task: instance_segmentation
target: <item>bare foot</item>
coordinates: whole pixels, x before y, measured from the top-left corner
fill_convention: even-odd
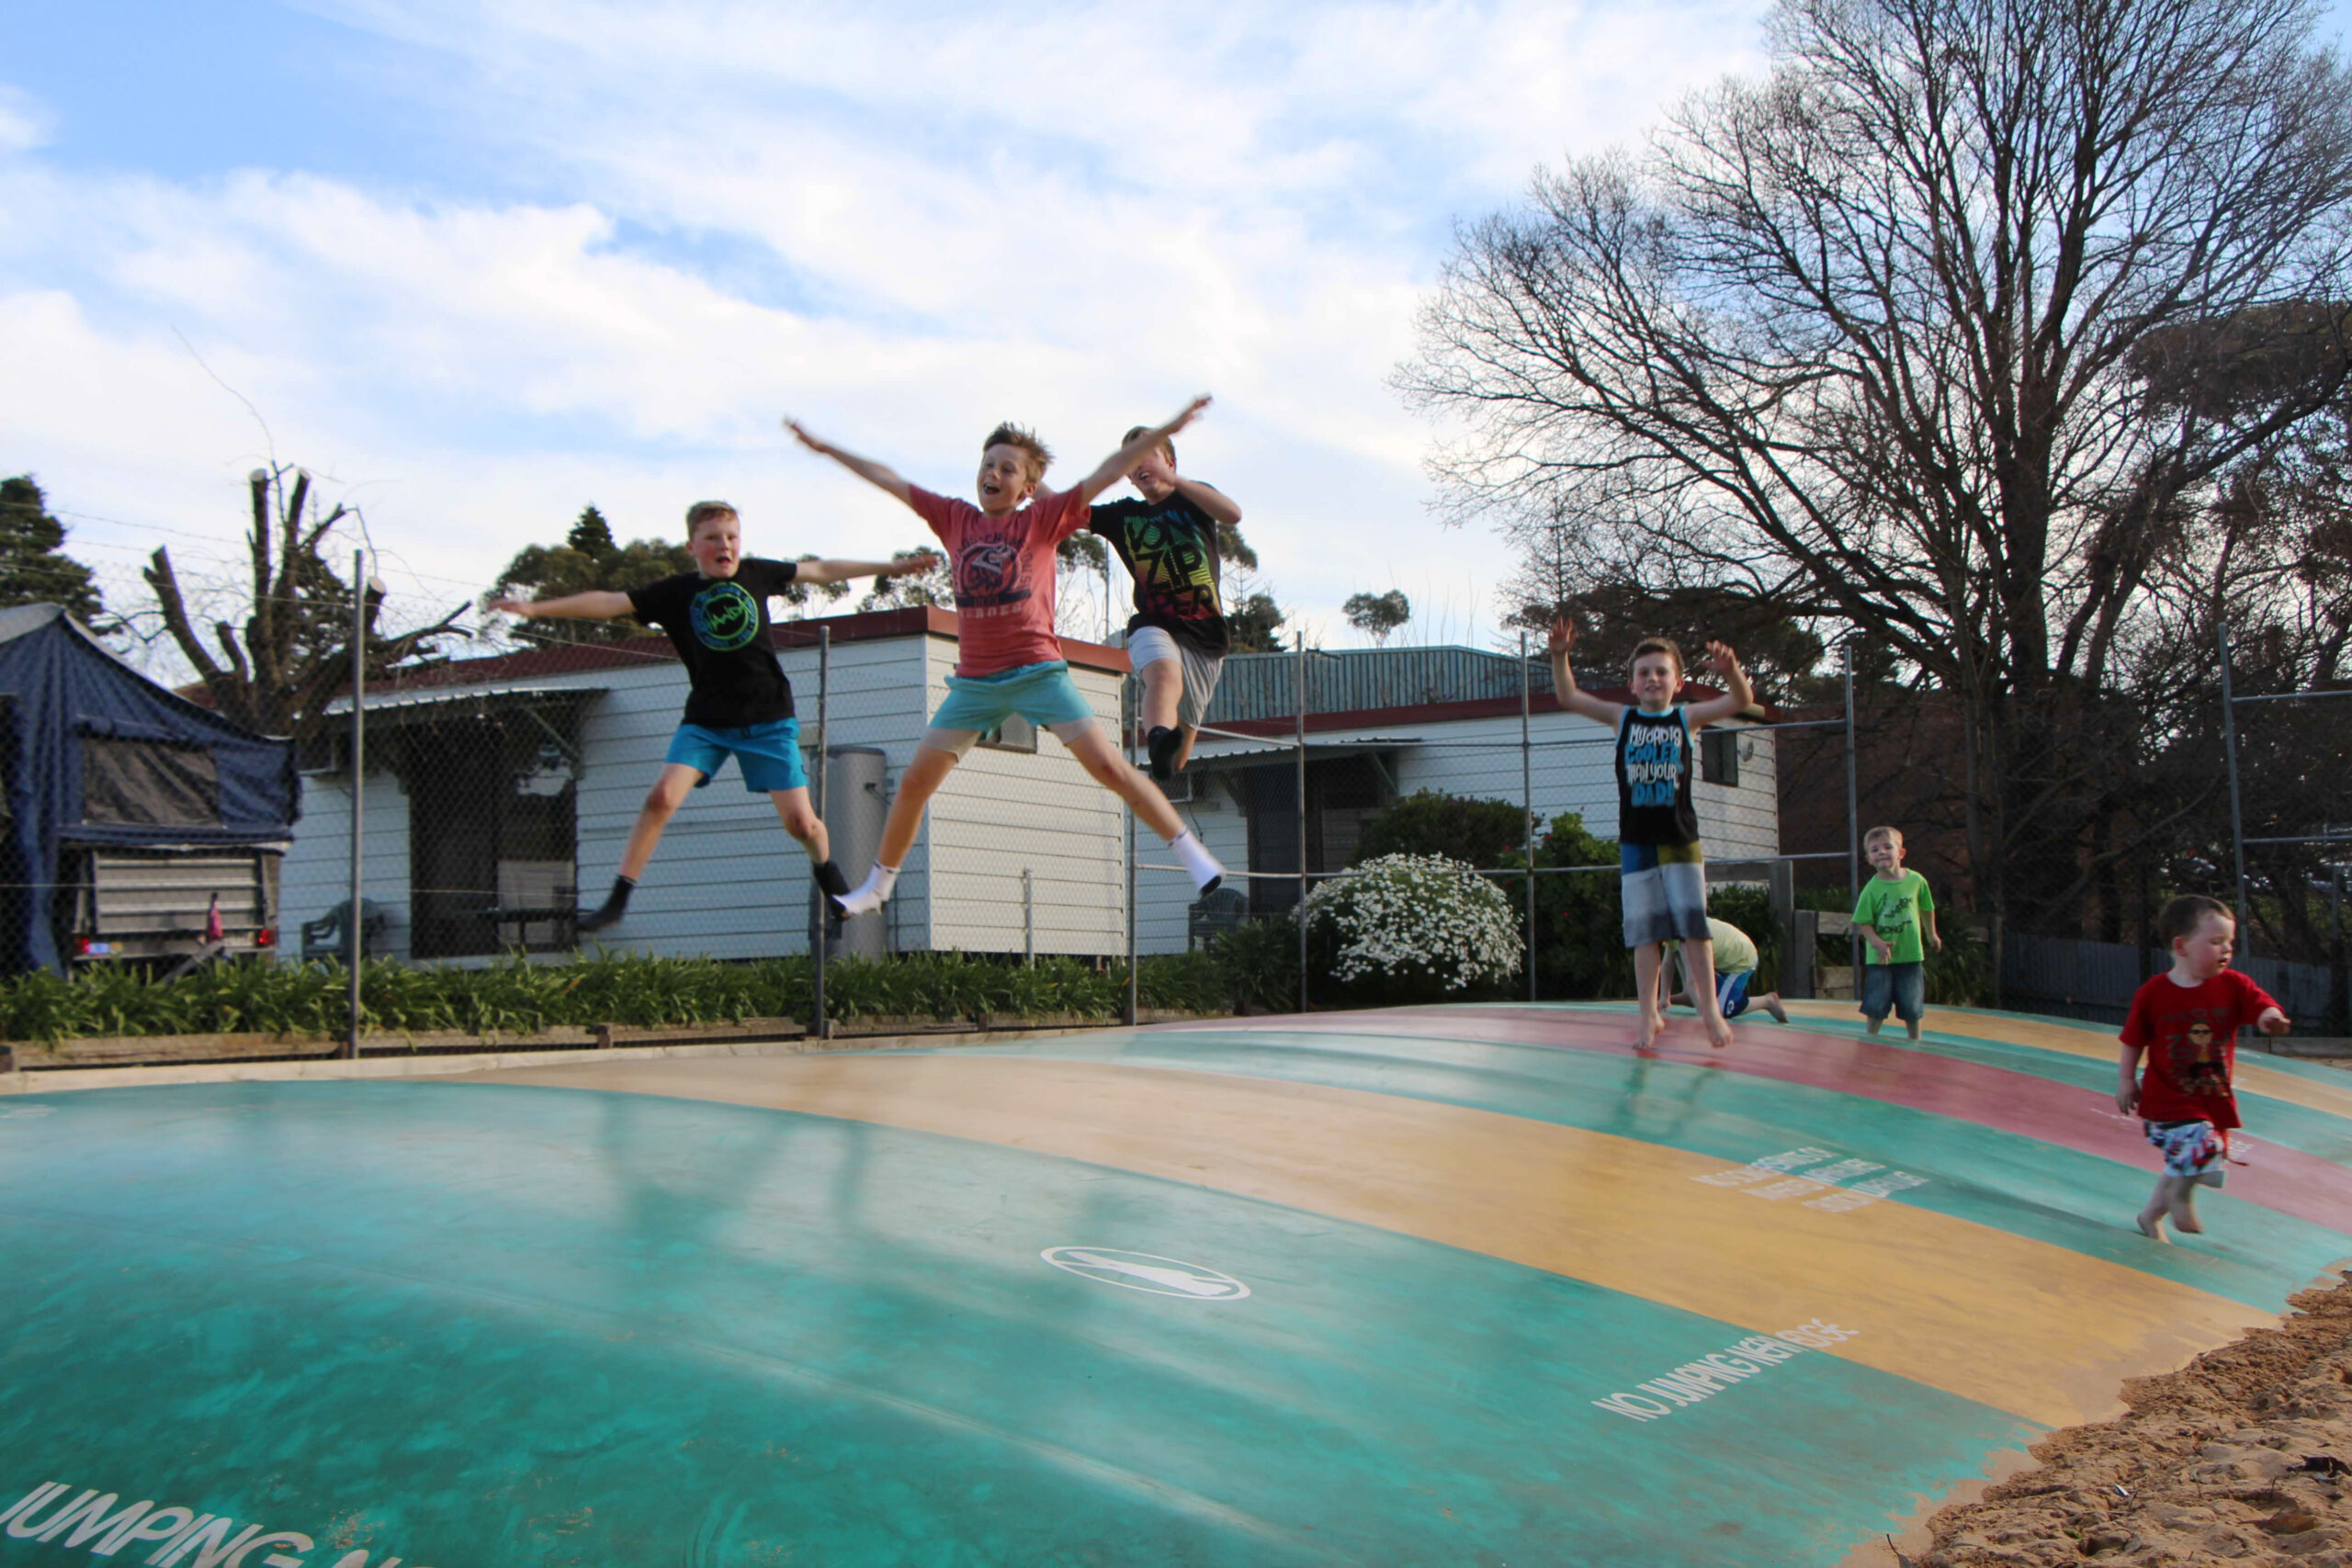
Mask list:
[[[1728,1021],[1718,1016],[1705,1021],[1710,1043],[1713,1048],[1722,1049],[1728,1047],[1733,1042],[1733,1030]]]
[[[1661,1016],[1654,1012],[1645,1010],[1641,1016],[1637,1043],[1637,1049],[1645,1051],[1654,1048],[1657,1037],[1662,1032],[1664,1020]]]
[[[2141,1232],[2150,1239],[2161,1243],[2168,1244],[2169,1239],[2164,1233],[2162,1227],[2163,1210],[2142,1211],[2137,1217],[2137,1225]]]
[[[1777,993],[1767,995],[1762,1000],[1762,1005],[1769,1015],[1778,1023],[1785,1025],[1789,1021],[1789,1016]]]
[[[2186,1197],[2167,1209],[2167,1214],[2174,1227],[2182,1233],[2202,1235],[2202,1227],[2191,1201]]]

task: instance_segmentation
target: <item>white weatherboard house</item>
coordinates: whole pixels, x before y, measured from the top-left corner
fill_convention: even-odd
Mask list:
[[[1245,740],[1203,736],[1177,791],[1182,811],[1208,848],[1229,866],[1296,875],[1300,855],[1295,739],[1300,684],[1306,685],[1307,773],[1306,871],[1338,871],[1353,856],[1363,828],[1391,798],[1420,790],[1516,803],[1527,798],[1541,823],[1575,811],[1597,838],[1614,839],[1618,805],[1609,730],[1559,708],[1543,660],[1528,662],[1528,763],[1522,782],[1520,660],[1460,646],[1317,653],[1232,655],[1205,720],[1210,726],[1262,738]],[[1770,730],[1736,722],[1700,732],[1701,773],[1692,789],[1706,854],[1714,863],[1780,852],[1774,738]],[[1187,942],[1190,889],[1147,873],[1138,888],[1138,945],[1145,952],[1182,951]],[[1253,879],[1248,884],[1251,911],[1266,914],[1295,907],[1296,882]],[[1605,699],[1629,702],[1625,690],[1590,687]],[[1163,863],[1148,841],[1140,859]]]
[[[572,946],[569,912],[609,887],[628,830],[661,765],[687,690],[667,639],[651,635],[621,643],[554,647],[446,665],[367,693],[363,896],[383,917],[368,951],[420,961],[480,962],[516,947],[556,953]],[[878,919],[853,920],[839,952],[1124,953],[1125,813],[1051,735],[1017,723],[978,746],[938,794],[892,900]],[[1391,798],[1420,789],[1516,802],[1521,798],[1520,661],[1466,648],[1308,654],[1306,870],[1343,868],[1364,826]],[[888,801],[956,664],[956,616],[932,608],[782,623],[775,633],[814,770],[820,628],[831,629],[828,818],[838,859],[854,880],[870,860]],[[675,814],[622,923],[594,939],[614,950],[738,959],[808,951],[813,898],[806,857],[730,767]],[[1296,875],[1301,850],[1294,735],[1300,667],[1292,654],[1234,655],[1208,721],[1257,739],[1203,738],[1187,773],[1169,787],[1181,813],[1229,868]],[[1710,860],[1773,855],[1780,847],[1772,733],[1736,725],[1703,731],[1696,802]],[[1608,732],[1557,708],[1539,660],[1531,666],[1529,784],[1541,819],[1575,810],[1599,837],[1613,836],[1616,805]],[[304,810],[280,880],[285,929],[322,918],[347,897],[351,786],[348,743],[340,736],[308,757]],[[1137,874],[1138,947],[1147,953],[1184,951],[1194,898],[1189,879],[1172,868]],[[1121,649],[1064,639],[1065,653],[1100,717],[1114,727],[1127,658]],[[1260,915],[1293,908],[1295,881],[1236,880]],[[1173,864],[1154,834],[1137,831],[1138,859],[1149,867]]]
[[[366,693],[363,894],[387,919],[370,951],[416,960],[481,961],[518,945],[554,952],[572,943],[565,912],[609,888],[628,829],[659,770],[688,692],[684,672],[658,634],[616,644],[553,647],[447,665]],[[935,797],[894,897],[880,917],[848,922],[847,950],[1016,952],[1057,953],[1106,955],[1125,951],[1124,809],[1051,735],[1017,722],[976,748]],[[828,817],[838,857],[854,881],[870,860],[888,800],[956,661],[956,616],[939,609],[910,609],[780,624],[776,649],[793,688],[813,774],[819,694],[818,627],[831,629]],[[745,792],[733,763],[676,812],[621,924],[593,939],[614,950],[738,959],[808,951],[812,886],[806,855],[780,827],[767,795]],[[309,759],[304,816],[284,866],[281,897],[287,922],[318,919],[347,897],[351,781],[347,742],[339,738]],[[1125,652],[1069,640],[1064,652],[1098,714],[1115,728]]]

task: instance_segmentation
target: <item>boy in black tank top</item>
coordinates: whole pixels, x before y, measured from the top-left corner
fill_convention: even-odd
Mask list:
[[[1557,698],[1563,708],[1612,728],[1620,806],[1621,890],[1625,942],[1634,954],[1641,1016],[1639,1047],[1650,1048],[1663,1026],[1658,983],[1666,942],[1680,942],[1689,984],[1713,1046],[1727,1046],[1733,1036],[1716,997],[1703,860],[1691,792],[1694,765],[1692,738],[1702,725],[1739,714],[1754,702],[1752,688],[1730,647],[1718,641],[1708,645],[1709,665],[1725,682],[1726,694],[1702,703],[1678,705],[1672,702],[1684,679],[1679,649],[1666,638],[1644,638],[1634,650],[1628,682],[1637,701],[1631,706],[1602,701],[1577,689],[1569,662],[1575,627],[1564,615],[1555,619],[1548,640]]]

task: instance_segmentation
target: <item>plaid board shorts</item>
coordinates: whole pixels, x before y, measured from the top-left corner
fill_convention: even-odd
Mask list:
[[[2143,1122],[2147,1140],[2163,1153],[2165,1173],[2168,1176],[2191,1179],[2218,1188],[2224,1184],[2226,1143],[2220,1132],[2208,1120],[2194,1120]]]

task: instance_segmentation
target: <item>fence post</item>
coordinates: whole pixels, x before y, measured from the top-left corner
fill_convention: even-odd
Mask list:
[[[1539,999],[1536,969],[1537,937],[1534,857],[1535,833],[1532,787],[1531,671],[1528,659],[1526,628],[1521,627],[1519,639],[1521,709],[1521,732],[1522,791],[1527,931],[1526,951],[1528,998],[1532,1003]]]
[[[1844,687],[1846,784],[1849,823],[1849,909],[1859,896],[1860,852],[1860,832],[1858,799],[1858,771],[1854,673],[1850,632],[1841,646]],[[1860,933],[1849,931],[1849,957],[1854,997],[1861,995],[1862,946]]]
[[[1131,805],[1125,812],[1126,994],[1124,1007],[1125,1023],[1131,1028],[1138,1022],[1139,983],[1137,944],[1137,885],[1136,813]],[[1131,710],[1136,680],[1131,662],[1130,671],[1120,682],[1122,735],[1132,764],[1134,759],[1136,725]]]
[[[1021,873],[1024,948],[1024,966],[1035,966],[1033,875],[1031,868],[1024,867]]]
[[[364,919],[362,911],[364,808],[364,705],[366,597],[368,590],[364,547],[354,551],[353,613],[351,637],[352,679],[351,761],[352,796],[349,843],[349,882],[345,925],[348,985],[346,1031],[342,1055],[346,1059],[357,1058],[362,1021],[361,972],[364,957]]]
[[[831,919],[826,895],[821,888],[816,889],[810,948],[812,958],[812,1016],[808,1030],[811,1036],[822,1040],[830,1036],[826,992],[828,953]],[[819,625],[817,767],[814,807],[820,821],[824,821],[828,805],[828,778],[830,772],[829,722],[831,626]]]
[[[2248,923],[2248,897],[2245,858],[2238,750],[2234,722],[2234,704],[2231,671],[2231,654],[2225,622],[2217,622],[2217,630],[2232,827],[2236,901],[2235,914],[2241,943],[2250,952],[2251,932]]]
[[[1308,931],[1306,902],[1309,891],[1307,855],[1306,657],[1303,629],[1295,634],[1295,730],[1296,763],[1295,790],[1297,857],[1299,861],[1297,929],[1299,979],[1299,1011],[1309,1011]]]

